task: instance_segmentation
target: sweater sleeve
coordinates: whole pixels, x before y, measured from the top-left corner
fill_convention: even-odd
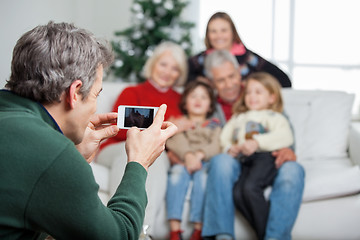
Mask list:
[[[222,149],[223,152],[227,152],[232,145],[233,143],[233,137],[235,126],[236,119],[234,115],[224,126],[220,135],[220,142]]]
[[[293,143],[293,135],[292,130],[288,121],[282,114],[276,113],[273,117],[269,118],[268,124],[267,129],[268,127],[268,133],[258,134],[253,136],[255,140],[259,143],[259,149],[262,151],[272,151],[291,146]]]
[[[56,239],[138,239],[142,226],[147,199],[145,189],[145,182],[147,174],[146,170],[139,164],[134,162],[127,164],[123,178],[115,194],[109,202],[107,207],[103,205],[97,194],[98,190],[98,186],[95,181],[90,167],[73,146],[68,146],[56,159],[38,181],[28,202],[25,217],[33,229],[38,229],[48,233]]]

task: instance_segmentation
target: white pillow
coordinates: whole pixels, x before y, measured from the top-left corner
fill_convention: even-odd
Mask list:
[[[306,130],[308,123],[308,118],[309,120],[311,110],[310,105],[311,105],[308,99],[299,97],[296,97],[296,94],[294,95],[295,92],[287,92],[283,93],[285,105],[285,113],[289,119],[295,135],[295,151],[298,157],[302,158],[302,153],[304,153],[307,151],[304,148],[306,140]]]
[[[327,157],[343,157],[347,156],[348,137],[351,118],[351,110],[354,99],[354,95],[343,92],[337,91],[303,90],[283,89],[282,94],[283,92],[285,110],[294,128],[295,132],[296,154],[302,159],[313,159]]]

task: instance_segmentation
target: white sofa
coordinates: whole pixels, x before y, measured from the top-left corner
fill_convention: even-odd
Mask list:
[[[360,171],[359,167],[360,161],[360,122],[351,122],[351,112],[354,96],[343,92],[335,91],[305,91],[289,89],[283,89],[283,95],[286,109],[295,131],[296,153],[298,157],[298,162],[304,166],[306,174],[303,201],[292,233],[293,239],[340,240],[360,239]],[[119,154],[118,149],[109,147],[106,153],[100,155],[103,159],[97,159],[92,165],[95,178],[100,186],[99,195],[105,204],[110,197],[123,170],[116,169],[116,165],[100,164],[108,161],[107,157]],[[115,99],[122,89],[129,85],[122,83],[104,82],[103,89],[98,101],[98,112],[109,112]],[[149,224],[152,236],[157,239],[166,239],[169,231],[166,219],[165,204],[164,199],[158,203],[158,208],[154,222]],[[255,235],[238,212],[235,219],[235,231],[236,239],[255,239]],[[193,229],[183,220],[184,237],[188,237]],[[161,163],[163,171],[167,170],[169,164]],[[188,206],[185,206],[184,219],[188,216]],[[163,189],[164,184],[152,180],[155,185],[160,184]]]

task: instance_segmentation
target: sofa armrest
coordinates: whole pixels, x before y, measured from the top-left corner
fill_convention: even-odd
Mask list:
[[[360,166],[360,122],[352,122],[350,127],[349,142],[349,155],[354,164],[356,164]]]

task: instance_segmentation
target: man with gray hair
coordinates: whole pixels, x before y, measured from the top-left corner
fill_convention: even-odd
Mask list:
[[[103,205],[97,194],[98,188],[89,164],[95,156],[101,141],[118,133],[118,127],[108,124],[116,122],[117,113],[95,115],[97,98],[102,89],[103,69],[111,64],[113,57],[109,48],[100,42],[90,33],[71,24],[50,22],[46,25],[36,27],[23,35],[18,41],[14,49],[11,68],[12,72],[5,89],[0,91],[0,187],[1,191],[0,204],[0,239],[44,239],[48,234],[57,239],[138,239],[141,229],[147,202],[145,184],[148,168],[164,149],[165,141],[178,130],[173,123],[163,122],[166,106],[161,105],[153,123],[148,129],[141,132],[136,127],[129,130],[126,145],[128,163],[122,181],[107,207]]]
[[[202,235],[207,239],[234,239],[234,217],[235,211],[232,193],[234,185],[241,173],[241,165],[239,161],[227,154],[219,154],[211,159],[208,174],[207,186],[204,207],[204,217]],[[285,148],[272,153],[276,158],[275,163],[279,170],[272,187],[272,191],[270,197],[270,209],[266,231],[265,239],[277,239],[286,240],[291,239],[291,231],[296,219],[301,202],[304,185],[304,170],[302,166],[295,161],[296,157],[291,148]],[[231,53],[226,50],[216,50],[207,56],[205,60],[205,72],[207,77],[215,87],[218,97],[217,116],[221,121],[223,125],[231,118],[232,112],[232,106],[239,97],[242,90],[241,77],[237,60]]]

